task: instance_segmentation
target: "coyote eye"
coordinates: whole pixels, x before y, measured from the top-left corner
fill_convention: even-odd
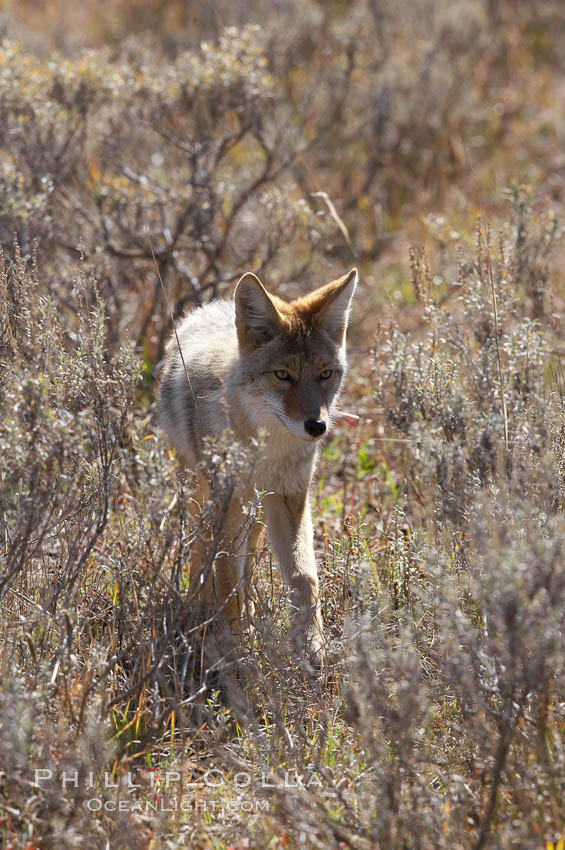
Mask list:
[[[332,369],[329,369],[329,368],[322,371],[319,376],[321,380],[325,380],[329,379],[332,375],[333,373]]]
[[[282,381],[284,381],[288,380],[290,376],[288,371],[284,369],[279,369],[281,370],[276,370],[274,373],[277,378]]]

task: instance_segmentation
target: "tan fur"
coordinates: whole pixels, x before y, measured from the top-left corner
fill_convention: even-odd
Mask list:
[[[182,359],[174,334],[168,344],[160,392],[160,417],[168,438],[188,465],[195,469],[202,460],[203,439],[230,432],[244,445],[261,432],[266,433],[266,448],[256,467],[253,481],[240,481],[221,519],[222,551],[214,554],[214,567],[202,588],[202,603],[219,607],[237,632],[242,617],[250,564],[261,526],[251,527],[246,541],[240,537],[244,506],[251,500],[254,487],[265,492],[264,509],[269,538],[290,591],[295,639],[321,658],[324,644],[309,502],[309,490],[316,459],[321,427],[329,427],[331,413],[346,369],[345,340],[350,304],[358,280],[356,270],[290,303],[270,294],[251,272],[241,277],[232,300],[213,301],[187,315],[178,328]],[[205,546],[203,542],[192,553],[191,580],[198,583]],[[202,476],[198,503],[206,499],[205,480]]]

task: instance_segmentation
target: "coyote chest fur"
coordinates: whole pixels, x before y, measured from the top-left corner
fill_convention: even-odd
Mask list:
[[[309,490],[320,440],[327,429],[346,368],[345,339],[350,306],[358,278],[355,268],[346,275],[290,303],[268,293],[256,276],[248,272],[238,283],[233,299],[214,301],[187,314],[168,344],[160,392],[160,418],[168,438],[193,470],[200,464],[205,437],[220,437],[227,429],[243,445],[263,433],[266,446],[258,463],[252,485],[264,492],[263,507],[270,543],[280,564],[283,579],[289,588],[294,640],[320,660],[325,653],[309,502]],[[237,487],[224,516],[222,552],[206,570],[195,552],[191,560],[191,579],[201,582],[203,603],[219,609],[237,632],[245,605],[250,563],[263,526],[258,523],[241,542],[242,508],[250,496],[248,480]],[[205,490],[205,476],[201,476],[201,487]]]

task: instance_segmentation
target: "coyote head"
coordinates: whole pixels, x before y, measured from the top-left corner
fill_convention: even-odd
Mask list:
[[[321,438],[329,426],[331,407],[337,395],[346,368],[345,338],[351,302],[358,279],[357,269],[352,269],[349,273],[301,298],[288,302],[268,293],[258,278],[253,273],[246,273],[240,280],[235,291],[235,311],[241,368],[246,380],[247,413],[257,427],[271,430],[273,426],[281,426],[306,442]]]

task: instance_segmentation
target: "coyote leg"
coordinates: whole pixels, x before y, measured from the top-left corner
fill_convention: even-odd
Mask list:
[[[248,622],[253,618],[255,611],[255,604],[251,592],[251,585],[254,568],[256,563],[257,551],[262,545],[265,529],[263,524],[259,522],[255,522],[251,528],[248,535],[244,552],[240,558],[239,567],[240,571],[239,578],[244,591],[246,618]]]
[[[210,505],[209,487],[205,479],[199,476],[199,483],[190,507],[195,522],[196,538],[191,549],[190,589],[192,593],[198,592],[198,604],[207,617],[217,613],[228,622],[234,636],[240,635],[245,602],[247,577],[245,568],[246,554],[246,521],[240,498],[233,496],[226,510],[221,505]],[[252,546],[256,537],[255,526],[249,535]]]
[[[280,565],[284,581],[290,589],[290,598],[293,638],[301,648],[307,648],[316,662],[322,663],[324,655],[324,639],[319,596],[318,579],[313,544],[313,535],[310,509],[307,496],[301,497],[294,497],[270,494],[265,497],[264,506],[269,537]]]

